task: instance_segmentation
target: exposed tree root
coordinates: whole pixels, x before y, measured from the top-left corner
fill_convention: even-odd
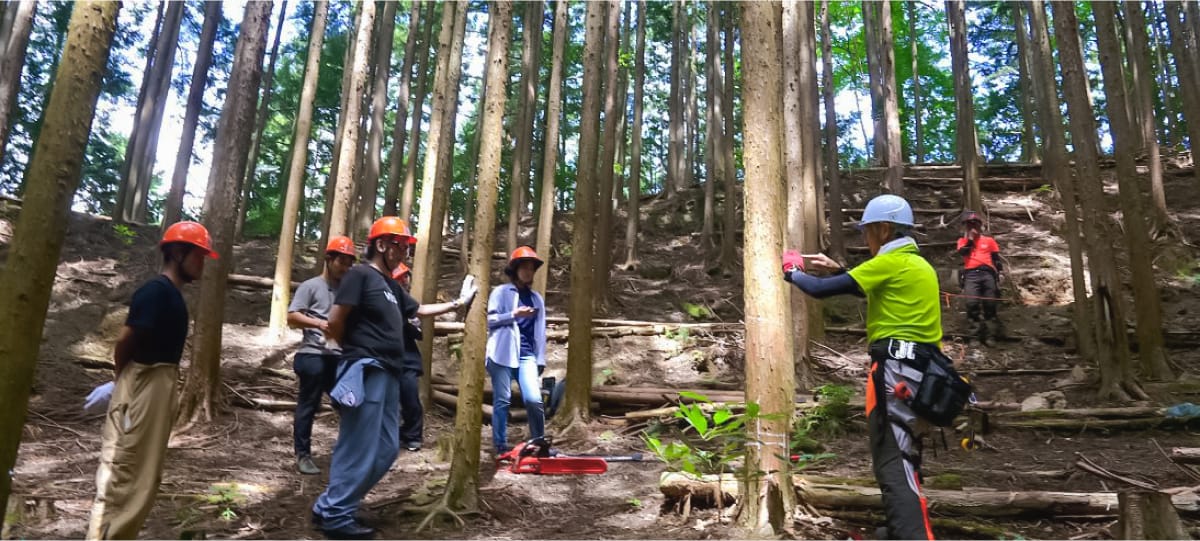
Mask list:
[[[465,528],[466,525],[463,516],[479,514],[478,509],[454,510],[445,497],[442,500],[427,507],[428,513],[415,530],[415,533],[420,533],[425,527],[431,523],[433,519],[440,515],[445,514],[452,518],[458,524],[459,528]]]

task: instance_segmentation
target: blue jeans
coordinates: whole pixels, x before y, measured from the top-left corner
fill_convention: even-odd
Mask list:
[[[506,437],[508,418],[512,394],[511,383],[515,378],[518,382],[527,413],[531,438],[543,437],[545,417],[539,382],[539,367],[536,362],[536,357],[524,356],[519,358],[519,368],[505,367],[488,360],[486,367],[491,379],[494,397],[492,424],[494,444],[498,455],[508,449]]]
[[[312,509],[322,520],[322,525],[327,528],[341,528],[354,522],[354,516],[363,498],[387,473],[399,453],[399,409],[400,389],[398,379],[390,371],[368,367],[363,374],[364,400],[358,407],[341,409],[339,434],[332,456],[329,485],[317,500]]]

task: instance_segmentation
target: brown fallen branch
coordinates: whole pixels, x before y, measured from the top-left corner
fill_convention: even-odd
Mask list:
[[[247,396],[236,392],[231,394],[233,404],[237,406],[246,408],[272,412],[290,412],[295,411],[297,404],[295,401],[291,401],[267,399]],[[323,402],[319,410],[322,411],[332,411],[331,407]]]
[[[1177,464],[1200,464],[1200,448],[1171,448],[1170,459]]]
[[[1142,489],[1157,492],[1161,489],[1156,485],[1135,479],[1112,472],[1096,463],[1081,453],[1076,453],[1077,460],[1073,465],[1080,470],[1108,480],[1127,484]]]
[[[1147,406],[1137,406],[1133,407],[1095,408],[1061,409],[1043,409],[997,413],[992,416],[992,420],[1019,419],[1134,419],[1155,418],[1163,418],[1164,412],[1163,408]]]
[[[1178,428],[1187,424],[1178,421],[1161,417],[1154,417],[1123,419],[1069,418],[1031,419],[993,418],[989,420],[993,427],[1007,428],[1060,430],[1071,432],[1077,432],[1087,430],[1107,431],[1114,430],[1142,430],[1156,428],[1163,429]]]
[[[230,273],[228,277],[228,283],[232,285],[236,285],[259,288],[270,289],[274,287],[274,280],[270,278],[238,274],[234,274]],[[290,284],[291,289],[296,289],[300,284],[300,282],[291,281]]]
[[[1118,511],[1118,498],[1116,493],[1082,493],[1039,491],[1018,492],[975,488],[960,491],[928,489],[923,490],[932,512],[944,516],[1027,518],[1062,516],[1116,516]],[[828,483],[828,478],[794,475],[793,482],[800,500],[819,509],[882,509],[880,490],[875,487]],[[715,502],[714,493],[719,489],[726,502],[736,501],[739,490],[738,483],[734,475],[726,475],[719,482],[716,476],[693,477],[679,472],[665,472],[660,476],[659,489],[669,501],[679,501],[690,494],[693,506],[701,505],[712,506]],[[1171,500],[1178,512],[1191,516],[1200,515],[1200,495],[1188,492],[1174,495]]]
[[[918,243],[921,249],[926,249],[956,248],[957,244],[957,241],[944,241],[940,242],[930,242]],[[869,253],[869,247],[863,246],[850,246],[845,249],[850,253],[863,254]]]
[[[433,390],[433,398],[435,403],[446,407],[452,410],[457,409],[457,396],[443,391]],[[510,422],[523,422],[527,420],[527,416],[525,410],[512,407],[509,411],[509,418]],[[493,409],[491,405],[487,404],[483,404],[482,409],[484,420],[490,423],[493,413]],[[514,401],[513,407],[520,403]]]

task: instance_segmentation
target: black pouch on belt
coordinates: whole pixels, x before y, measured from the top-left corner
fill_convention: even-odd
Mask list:
[[[883,339],[872,344],[872,357],[885,357],[897,360],[921,372],[920,381],[909,381],[916,389],[905,401],[915,414],[936,426],[943,427],[950,426],[968,403],[972,394],[972,387],[969,381],[955,370],[951,359],[934,345],[890,339]]]

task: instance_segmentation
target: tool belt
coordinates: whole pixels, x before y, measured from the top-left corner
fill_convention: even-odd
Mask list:
[[[900,370],[903,381],[894,390],[894,396],[912,409],[917,416],[939,427],[949,427],[973,397],[970,381],[956,372],[951,361],[936,345],[892,339],[881,339],[872,343],[869,350],[872,358],[875,362],[896,361],[914,370]]]

